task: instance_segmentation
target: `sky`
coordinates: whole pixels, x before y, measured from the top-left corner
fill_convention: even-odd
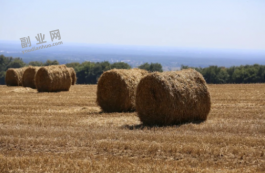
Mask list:
[[[20,38],[30,36],[31,40],[35,40],[35,36],[40,33],[45,34],[48,41],[50,37],[48,32],[59,28],[61,36],[63,42],[69,42],[95,44],[128,45],[147,46],[159,46],[182,47],[232,49],[254,49],[265,50],[265,0],[166,0],[97,0],[53,1],[47,0],[43,1],[17,0],[0,0],[0,40],[13,40],[20,43]]]

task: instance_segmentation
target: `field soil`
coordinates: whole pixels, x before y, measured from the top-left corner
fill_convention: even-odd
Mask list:
[[[108,172],[186,172],[265,172],[265,84],[233,84],[229,85],[209,85],[210,92],[212,97],[212,109],[206,122],[190,123],[164,127],[149,127],[141,125],[136,113],[103,113],[96,103],[96,85],[78,85],[72,86],[69,92],[45,93],[39,93],[35,90],[29,88],[0,86],[0,172],[97,172],[101,173]]]

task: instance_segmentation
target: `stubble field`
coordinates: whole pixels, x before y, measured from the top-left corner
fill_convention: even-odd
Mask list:
[[[0,172],[112,172],[265,172],[265,84],[256,84],[234,85],[209,85],[212,98],[212,109],[206,122],[198,123],[189,123],[175,126],[161,127],[146,127],[141,125],[136,113],[102,113],[100,109],[96,104],[96,85],[80,85],[72,86],[70,92],[46,93],[38,93],[34,90],[29,88],[0,86]]]

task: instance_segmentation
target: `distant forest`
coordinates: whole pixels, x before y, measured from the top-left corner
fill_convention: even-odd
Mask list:
[[[193,68],[199,72],[203,75],[207,83],[217,84],[234,83],[265,83],[265,65],[254,64],[254,65],[237,66],[233,66],[228,68],[225,67],[211,66],[203,68],[198,68],[182,65],[181,69]],[[122,62],[112,63],[112,64],[107,61],[101,62],[92,62],[86,61],[82,63],[75,62],[71,63],[67,63],[66,66],[74,68],[76,72],[77,76],[77,84],[96,84],[98,79],[103,72],[114,68],[119,69],[128,69],[132,68],[129,64]],[[0,55],[0,84],[5,84],[5,73],[8,68],[18,68],[26,66],[40,66],[59,65],[58,60],[48,60],[44,63],[39,61],[32,61],[27,64],[23,62],[22,58],[5,57],[4,55]],[[137,67],[143,69],[144,69],[150,72],[158,71],[159,72],[163,71],[162,65],[158,63],[145,63]]]
[[[75,69],[77,78],[77,84],[96,84],[99,77],[100,77],[102,73],[108,70],[116,68],[117,69],[128,69],[132,68],[129,64],[122,62],[112,63],[112,64],[107,61],[101,62],[90,62],[86,61],[82,63],[75,62],[71,63],[64,64],[69,67],[73,67]],[[52,60],[48,60],[44,63],[39,61],[32,61],[27,64],[23,62],[24,61],[20,58],[5,57],[4,55],[0,55],[0,84],[4,85],[5,83],[5,74],[8,68],[20,68],[26,66],[44,66],[55,65],[59,65],[59,62],[56,60],[50,61]],[[157,71],[162,72],[162,65],[158,63],[145,63],[141,65],[138,68],[144,69],[150,72],[152,72]]]

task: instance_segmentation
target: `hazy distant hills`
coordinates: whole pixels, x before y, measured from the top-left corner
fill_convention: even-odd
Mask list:
[[[261,64],[265,65],[265,50],[230,50],[212,49],[184,48],[162,47],[134,46],[108,45],[100,45],[82,44],[68,43],[64,42],[60,45],[31,52],[25,53],[21,53],[26,49],[30,49],[35,46],[35,47],[40,46],[33,43],[31,47],[22,49],[19,41],[16,42],[12,41],[0,41],[0,54],[4,54],[5,56],[20,57],[22,58],[24,62],[37,61],[42,61],[44,62],[48,59],[53,60],[57,60],[61,63],[91,61],[96,62],[101,61],[118,62],[122,61],[127,63],[134,67],[135,67],[146,62],[157,62],[163,65],[164,70],[171,70],[178,69],[181,65],[185,65],[197,67],[206,67],[211,65],[226,66],[224,67],[252,64]]]

